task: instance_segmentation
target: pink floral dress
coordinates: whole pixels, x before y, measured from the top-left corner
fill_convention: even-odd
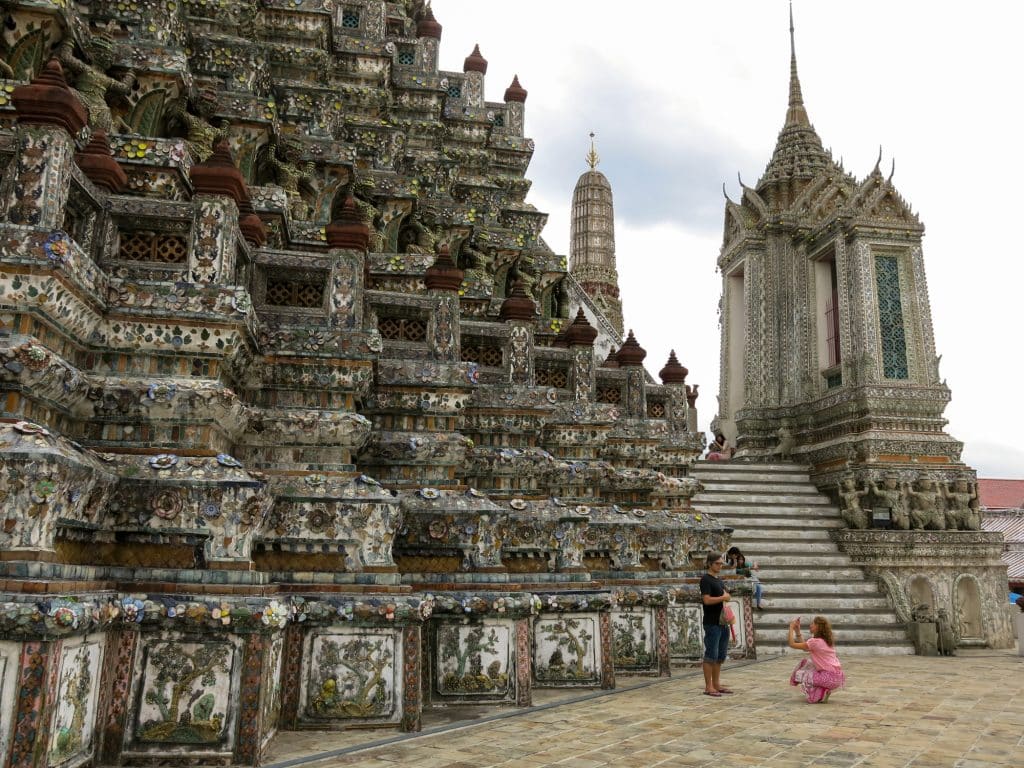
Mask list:
[[[820,638],[811,637],[806,643],[810,656],[800,661],[790,678],[790,685],[802,687],[809,703],[821,703],[827,694],[843,686],[845,682],[845,677],[840,663],[833,648]]]

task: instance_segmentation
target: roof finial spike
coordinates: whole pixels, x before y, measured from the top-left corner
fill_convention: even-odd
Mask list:
[[[791,47],[791,55],[789,99],[786,123],[786,127],[797,125],[810,126],[810,122],[803,104],[802,93],[797,70],[797,63],[795,49],[795,36],[793,19],[792,2],[790,2],[789,11],[790,23],[789,27]]]
[[[878,157],[875,166],[873,170],[873,174],[880,175],[880,165],[882,160],[883,154],[883,148],[881,144],[880,144]]]
[[[591,140],[590,150],[586,158],[586,160],[591,170],[595,170],[600,161],[600,158],[596,152],[594,141],[595,134],[592,130],[589,135]]]
[[[889,175],[887,179],[887,182],[891,182],[895,172],[895,157],[893,157],[891,166],[891,170]]]
[[[795,40],[793,16],[792,0],[789,1],[789,29],[791,41],[791,57],[795,60]]]

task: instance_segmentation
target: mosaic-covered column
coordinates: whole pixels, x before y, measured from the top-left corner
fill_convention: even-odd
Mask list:
[[[420,18],[417,23],[416,35],[419,40],[419,63],[424,71],[434,73],[438,72],[438,59],[439,45],[442,33],[442,25],[436,21],[431,7],[427,5],[424,9]]]
[[[369,228],[359,213],[353,196],[349,193],[343,201],[336,218],[325,229],[326,240],[331,249],[331,255],[335,260],[331,276],[330,321],[332,325],[355,329],[362,328],[365,314],[365,303],[363,299],[366,285],[367,253],[369,242]]]
[[[129,700],[139,633],[132,628],[113,632],[108,636],[101,682],[97,728],[99,734],[98,761],[102,764],[114,764],[120,754],[126,730],[129,726]]]
[[[509,349],[507,358],[509,365],[509,384],[533,385],[534,375],[534,328],[536,305],[526,292],[523,280],[517,280],[510,295],[503,302],[499,315],[500,319],[509,323],[510,328]]]
[[[298,624],[290,624],[284,632],[282,669],[281,674],[280,713],[279,717],[280,727],[284,729],[294,729],[297,721],[302,671],[302,662],[304,627]]]
[[[680,364],[673,349],[666,363],[658,374],[665,386],[669,388],[669,394],[666,417],[673,433],[683,433],[689,431],[689,422],[688,389],[684,383],[689,370]]]
[[[667,605],[659,605],[654,608],[655,632],[655,646],[657,655],[659,676],[671,676],[671,663],[669,623]]]
[[[515,651],[516,673],[516,705],[520,707],[528,707],[532,705],[532,682],[531,619],[527,618],[522,618],[515,621]]]
[[[251,634],[245,637],[242,652],[242,666],[239,697],[239,716],[238,735],[235,745],[233,759],[235,763],[243,765],[254,765],[258,763],[262,747],[263,691],[265,680],[264,665],[270,640],[259,634]]]
[[[419,624],[407,625],[403,630],[403,710],[400,729],[407,732],[419,732],[422,728],[423,695],[422,690],[423,667],[422,658],[422,630]]]
[[[460,349],[459,299],[458,293],[464,274],[453,262],[447,245],[442,245],[434,262],[425,272],[424,281],[428,294],[436,300],[435,308],[429,323],[427,332],[429,344],[435,358],[448,362],[458,362],[461,356]]]
[[[188,271],[191,281],[201,283],[232,282],[240,232],[239,226],[240,210],[244,207],[251,210],[249,193],[242,174],[236,166],[226,141],[221,141],[205,161],[190,167],[190,177],[195,193],[193,234],[189,256]],[[245,218],[261,230],[261,224],[250,220],[256,216],[250,213]]]
[[[601,648],[600,675],[602,689],[615,689],[613,642],[610,610],[604,610],[599,615],[599,639]]]
[[[595,371],[593,346],[598,333],[589,323],[581,307],[576,317],[566,330],[566,340],[569,346],[572,359],[570,371],[570,386],[575,401],[593,401],[595,390]]]
[[[13,719],[9,750],[4,764],[12,768],[34,768],[37,764],[36,755],[45,749],[48,733],[48,719],[45,704],[52,695],[52,679],[55,665],[54,659],[59,650],[59,642],[25,642],[21,650],[17,683],[17,701]]]
[[[647,414],[646,399],[646,383],[643,362],[646,356],[646,352],[637,342],[631,329],[626,340],[618,352],[616,358],[620,368],[625,369],[627,377],[624,406],[624,417],[628,419],[645,419]]]
[[[473,51],[464,61],[464,79],[462,93],[466,106],[480,108],[484,107],[484,95],[485,79],[488,63],[481,53],[477,44]]]
[[[74,137],[85,127],[87,120],[85,109],[65,81],[62,68],[57,59],[51,59],[37,78],[29,84],[15,88],[12,97],[18,117],[15,133],[15,156],[7,173],[13,175],[7,197],[2,203],[7,220],[14,224],[53,229],[59,229],[63,224],[75,148]]]
[[[504,99],[506,106],[506,113],[505,126],[507,131],[513,135],[521,137],[524,135],[525,113],[525,103],[528,92],[520,84],[516,74],[512,82],[505,92]]]

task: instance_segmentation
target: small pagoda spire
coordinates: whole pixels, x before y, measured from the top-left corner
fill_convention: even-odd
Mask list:
[[[598,331],[590,324],[581,306],[574,320],[565,330],[565,338],[568,346],[588,346],[592,347],[598,335]]]
[[[354,197],[349,192],[344,198],[343,202],[334,219],[327,226],[325,230],[326,241],[329,247],[356,250],[367,252],[369,240],[369,228],[358,212]]]
[[[483,75],[486,75],[488,64],[487,60],[482,55],[480,49],[479,44],[475,44],[474,48],[470,55],[464,60],[463,72],[478,72]]]
[[[28,84],[15,87],[11,95],[19,123],[33,125],[51,125],[63,128],[72,136],[77,135],[88,122],[87,112],[82,103],[67,84],[61,64],[56,57],[52,57],[43,67],[40,73]]]
[[[592,130],[589,135],[590,137],[590,150],[586,158],[586,160],[591,170],[595,170],[600,161],[600,157],[596,152],[594,138],[595,140],[595,134]]]
[[[128,180],[125,172],[119,165],[112,155],[106,132],[102,130],[95,130],[92,134],[88,143],[82,151],[75,154],[76,163],[83,172],[94,184],[114,193],[120,193],[127,185]]]
[[[502,304],[499,313],[499,318],[503,321],[511,320],[526,321],[532,321],[536,312],[536,304],[526,291],[525,284],[521,279],[517,279],[513,285],[512,291]]]
[[[663,384],[684,384],[688,373],[688,369],[679,363],[674,350],[671,350],[670,355],[667,362],[660,372],[659,375],[662,380]]]
[[[522,87],[516,73],[512,82],[506,90],[504,96],[504,102],[515,102],[524,103],[528,94],[527,90]]]
[[[442,25],[438,23],[434,15],[429,2],[423,10],[422,14],[418,20],[416,29],[417,37],[431,37],[440,40],[442,35]]]
[[[810,122],[804,106],[798,74],[795,47],[795,35],[793,18],[792,1],[789,5],[789,28],[791,47],[789,98],[786,120],[786,126],[810,126]]]
[[[628,335],[626,340],[620,348],[616,356],[617,361],[621,367],[630,366],[640,366],[645,358],[647,353],[639,344],[636,339],[633,330],[629,330]]]
[[[442,244],[432,265],[425,271],[424,282],[427,289],[454,292],[459,291],[464,275],[463,270],[459,269],[451,258],[449,246],[446,244]]]

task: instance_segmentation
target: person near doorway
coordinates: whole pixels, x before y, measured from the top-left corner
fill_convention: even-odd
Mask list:
[[[703,607],[704,653],[702,667],[705,684],[704,695],[720,697],[724,694],[731,694],[732,690],[722,686],[720,679],[721,667],[727,656],[730,633],[730,625],[722,619],[724,609],[731,598],[720,575],[724,564],[723,556],[719,553],[710,553],[706,559],[706,572],[700,580],[700,590]]]

